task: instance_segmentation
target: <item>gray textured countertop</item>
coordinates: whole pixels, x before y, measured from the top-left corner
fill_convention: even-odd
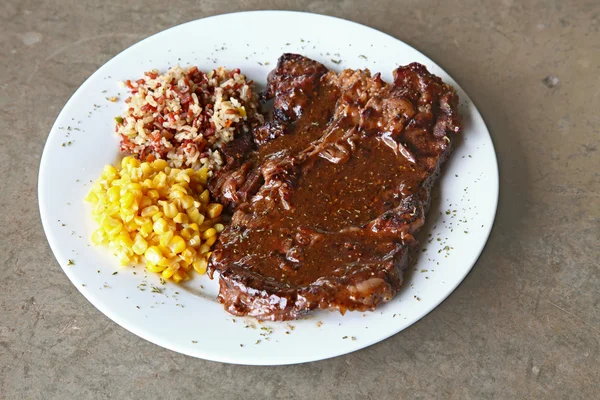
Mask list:
[[[1,127],[0,253],[3,259],[0,283],[0,399],[83,398],[374,398],[593,398],[600,390],[600,246],[600,4],[596,1],[372,1],[366,10],[364,1],[126,1],[34,1],[6,0],[0,13]],[[148,343],[113,323],[83,298],[63,273],[48,247],[39,219],[36,188],[39,159],[52,122],[75,89],[102,64],[128,46],[156,32],[187,21],[211,15],[250,9],[296,9],[337,16],[375,27],[412,45],[443,66],[471,96],[487,121],[499,156],[501,191],[497,220],[485,251],[466,280],[442,305],[410,328],[381,343],[349,355],[310,364],[282,367],[233,366],[190,358]]]

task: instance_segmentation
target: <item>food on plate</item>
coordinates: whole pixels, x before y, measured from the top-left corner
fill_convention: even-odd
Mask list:
[[[209,187],[216,200],[234,212],[231,223],[221,234],[209,260],[208,274],[219,273],[220,290],[218,298],[229,313],[271,320],[291,320],[316,309],[373,310],[378,304],[391,300],[403,284],[403,276],[416,242],[414,236],[423,225],[430,202],[431,190],[461,128],[456,91],[421,65],[414,63],[396,68],[392,85],[384,82],[378,74],[373,75],[367,70],[345,70],[337,74],[317,62],[299,55],[284,54],[268,78],[264,99],[273,101],[273,118],[251,132],[245,132],[222,148],[228,163],[209,182]]]
[[[253,126],[264,121],[259,109],[253,81],[248,81],[239,69],[227,70],[221,67],[205,74],[196,67],[184,68],[175,65],[162,75],[158,70],[147,71],[142,79],[122,83],[132,92],[126,100],[126,112],[116,119],[116,131],[121,137],[120,149],[131,155],[123,159],[120,170],[108,164],[87,198],[95,206],[91,214],[100,226],[92,235],[93,243],[108,245],[119,258],[122,265],[145,263],[147,269],[160,274],[164,278],[179,282],[187,279],[192,269],[205,274],[211,247],[224,227],[218,220],[224,207],[218,203],[211,203],[206,181],[224,164],[219,149],[240,134],[248,134]]]
[[[162,75],[156,70],[146,72],[143,78],[134,81],[128,80],[122,84],[131,91],[131,96],[125,100],[127,109],[123,115],[116,118],[116,131],[121,137],[121,150],[143,161],[152,161],[156,159],[166,159],[172,168],[208,168],[209,176],[223,165],[223,161],[217,149],[229,142],[239,133],[249,132],[253,125],[263,121],[258,109],[258,103],[253,81],[248,81],[239,69],[227,70],[221,67],[205,74],[196,67],[186,68],[175,66]]]
[[[105,166],[100,179],[94,183],[86,199],[93,206],[92,216],[99,226],[92,234],[92,242],[97,245],[107,245],[119,259],[122,265],[145,263],[149,271],[161,274],[162,278],[178,282],[188,279],[192,269],[201,274],[206,273],[207,261],[218,234],[225,227],[218,221],[224,206],[210,202],[209,192],[206,188],[209,170],[205,167],[197,170],[171,168],[165,160],[155,160],[151,162],[141,162],[132,156],[123,158],[120,169],[110,165]]]

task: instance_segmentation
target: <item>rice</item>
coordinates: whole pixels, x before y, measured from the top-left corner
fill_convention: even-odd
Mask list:
[[[131,96],[125,100],[128,107],[122,117],[117,117],[116,132],[121,135],[121,150],[143,161],[152,161],[156,159],[165,159],[172,168],[192,168],[197,170],[204,167],[208,168],[210,174],[222,166],[223,162],[219,149],[225,144],[233,140],[237,134],[249,131],[253,125],[263,122],[263,117],[258,110],[258,97],[253,89],[253,81],[247,81],[245,75],[241,74],[239,69],[227,70],[222,67],[207,73],[199,71],[197,67],[183,68],[176,65],[161,75],[157,69],[145,73],[143,78],[136,81],[127,80],[121,84],[131,90]]]

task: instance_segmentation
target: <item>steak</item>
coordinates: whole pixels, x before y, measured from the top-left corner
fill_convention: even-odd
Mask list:
[[[396,68],[392,85],[366,70],[345,70],[337,74],[316,61],[294,54],[284,54],[268,78],[268,86],[261,96],[264,101],[273,100],[272,119],[252,131],[253,137],[236,138],[224,151],[229,162],[209,183],[212,194],[232,212],[231,224],[221,233],[209,262],[209,274],[219,273],[220,290],[218,299],[232,315],[247,315],[266,320],[289,320],[298,318],[315,309],[372,310],[380,303],[391,300],[403,284],[403,273],[410,261],[416,234],[423,225],[430,202],[430,192],[461,128],[458,110],[458,99],[454,89],[416,63]]]

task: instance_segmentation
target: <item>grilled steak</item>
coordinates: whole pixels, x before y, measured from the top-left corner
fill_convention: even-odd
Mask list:
[[[314,309],[373,310],[379,303],[391,300],[403,283],[403,271],[409,262],[415,234],[422,226],[430,201],[430,191],[452,146],[453,138],[460,130],[457,93],[421,65],[415,63],[395,69],[393,85],[366,70],[328,71],[322,64],[299,55],[284,54],[269,76],[267,88],[263,94],[265,100],[273,99],[273,120],[254,129],[252,138],[239,138],[226,149],[230,163],[210,183],[211,193],[233,211],[231,224],[221,234],[209,263],[209,273],[220,272],[219,300],[229,313],[271,320],[294,320]]]

